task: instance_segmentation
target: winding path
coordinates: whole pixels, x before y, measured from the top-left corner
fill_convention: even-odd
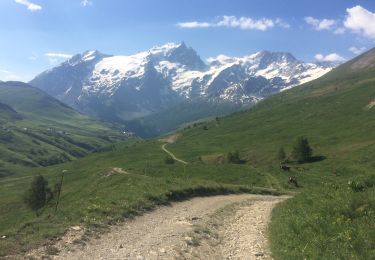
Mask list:
[[[174,160],[179,162],[183,164],[187,164],[189,163],[176,157],[173,153],[166,149],[166,145],[169,143],[166,143],[161,146],[161,147],[163,151],[164,151],[174,159]]]

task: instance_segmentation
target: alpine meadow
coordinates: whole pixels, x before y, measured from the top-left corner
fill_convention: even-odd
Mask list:
[[[275,0],[198,1],[106,1],[76,1],[54,3],[44,0],[26,1],[10,0],[0,4],[0,32],[8,38],[14,37],[14,44],[0,43],[0,115],[0,259],[312,259],[375,259],[375,95],[375,5],[370,1],[335,1],[331,3],[290,0],[287,5]],[[111,55],[96,51],[83,51],[91,48],[121,54]],[[29,44],[21,44],[28,37]]]

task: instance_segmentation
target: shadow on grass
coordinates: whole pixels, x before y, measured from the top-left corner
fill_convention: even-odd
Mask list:
[[[319,156],[314,156],[310,157],[308,161],[306,162],[310,163],[313,163],[322,161],[326,159],[326,157],[321,155],[320,156],[318,155]]]

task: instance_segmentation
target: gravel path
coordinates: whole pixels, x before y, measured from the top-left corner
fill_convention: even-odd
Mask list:
[[[137,218],[113,227],[106,233],[97,238],[92,238],[83,245],[74,242],[85,232],[78,227],[74,227],[59,243],[54,246],[54,251],[58,251],[57,255],[48,255],[54,259],[143,259],[269,259],[269,255],[265,233],[272,208],[286,197],[280,197],[244,194],[245,195],[232,195],[196,198],[184,202],[174,203],[170,206],[164,206]],[[216,224],[218,235],[207,236],[200,241],[196,241],[194,235],[198,227],[208,228],[217,212],[226,207],[230,209],[230,214],[223,218],[222,223]],[[210,242],[211,238],[221,242],[215,244]],[[41,251],[33,255],[39,258]],[[46,248],[42,254],[46,255]],[[235,208],[230,205],[237,205]],[[259,256],[254,255],[259,252]]]
[[[166,143],[167,144],[163,144],[161,147],[163,151],[164,151],[171,156],[174,160],[184,164],[188,164],[187,162],[180,159],[176,157],[173,153],[168,150],[167,150],[165,146],[168,144]]]
[[[283,198],[268,200],[262,200],[255,202],[251,202],[246,205],[241,206],[232,219],[226,223],[226,227],[222,232],[223,241],[222,248],[222,252],[225,259],[271,259],[265,232],[267,231],[267,227],[269,223],[272,209],[276,204],[280,202]]]

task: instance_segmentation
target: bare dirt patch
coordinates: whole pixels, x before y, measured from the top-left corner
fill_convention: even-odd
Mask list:
[[[115,168],[112,168],[103,174],[103,177],[110,177],[116,174],[129,174],[128,172],[123,169],[118,167],[113,167]]]
[[[172,134],[174,135],[170,135],[165,137],[161,139],[159,139],[159,141],[169,143],[175,143],[179,137],[181,135],[177,134]]]

